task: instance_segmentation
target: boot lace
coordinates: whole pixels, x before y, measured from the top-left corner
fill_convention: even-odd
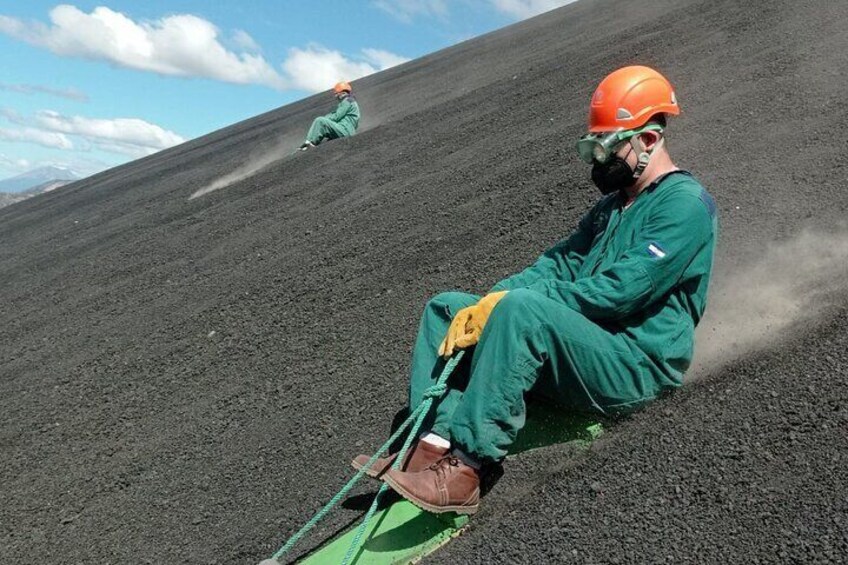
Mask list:
[[[458,458],[449,454],[439,459],[428,467],[432,470],[436,470],[443,466],[447,465],[457,467],[460,462]]]

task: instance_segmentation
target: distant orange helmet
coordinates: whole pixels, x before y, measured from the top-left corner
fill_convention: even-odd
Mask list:
[[[333,89],[336,94],[340,94],[342,92],[347,92],[349,93],[353,91],[349,83],[345,81],[341,81],[336,84]]]
[[[678,115],[680,111],[673,88],[667,79],[657,71],[645,66],[628,66],[616,70],[603,79],[592,96],[589,113],[589,131],[595,133],[616,131],[621,129],[630,130],[643,126],[656,114]]]

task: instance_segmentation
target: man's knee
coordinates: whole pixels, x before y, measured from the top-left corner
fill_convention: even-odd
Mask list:
[[[549,300],[547,297],[534,291],[527,289],[514,289],[506,294],[498,303],[492,313],[492,319],[499,318],[517,318],[522,319],[538,317],[539,314],[545,312],[544,302]]]
[[[463,308],[474,304],[479,300],[478,296],[467,293],[455,291],[442,292],[432,297],[427,304],[427,310],[434,310],[440,313],[444,312],[449,318],[455,316],[458,311]]]
[[[583,339],[581,329],[596,325],[578,312],[538,292],[527,289],[516,289],[507,293],[496,306],[491,315],[489,323],[496,321],[514,329],[530,327],[535,329],[547,328],[549,332],[560,334],[566,329],[573,330],[576,338]]]
[[[453,304],[461,302],[465,302],[469,300],[469,297],[474,296],[467,293],[456,291],[445,291],[437,294],[432,297],[429,302],[431,303],[444,304]]]

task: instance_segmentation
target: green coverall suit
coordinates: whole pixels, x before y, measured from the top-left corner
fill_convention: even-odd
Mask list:
[[[360,116],[360,110],[358,104],[352,95],[348,95],[340,101],[335,111],[314,120],[306,136],[306,140],[316,145],[325,139],[333,139],[352,136],[358,127]]]
[[[604,197],[582,218],[575,233],[545,252],[531,267],[496,284],[491,291],[509,290],[494,308],[479,340],[448,381],[448,390],[431,412],[426,427],[478,462],[501,460],[525,421],[525,393],[532,390],[569,409],[610,415],[630,412],[656,398],[663,390],[680,386],[693,354],[694,330],[704,311],[718,229],[715,201],[687,171],[674,171],[652,183],[626,209],[618,193]],[[425,306],[412,359],[409,402],[413,408],[421,402],[425,390],[434,384],[445,364],[436,352],[456,312],[477,302],[480,296],[449,291],[436,296]]]

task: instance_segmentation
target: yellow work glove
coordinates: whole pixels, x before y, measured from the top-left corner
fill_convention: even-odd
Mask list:
[[[462,349],[476,344],[491,313],[495,306],[508,291],[500,291],[486,295],[475,305],[460,310],[452,321],[446,336],[439,347],[438,354],[445,357],[450,357],[456,349]]]

